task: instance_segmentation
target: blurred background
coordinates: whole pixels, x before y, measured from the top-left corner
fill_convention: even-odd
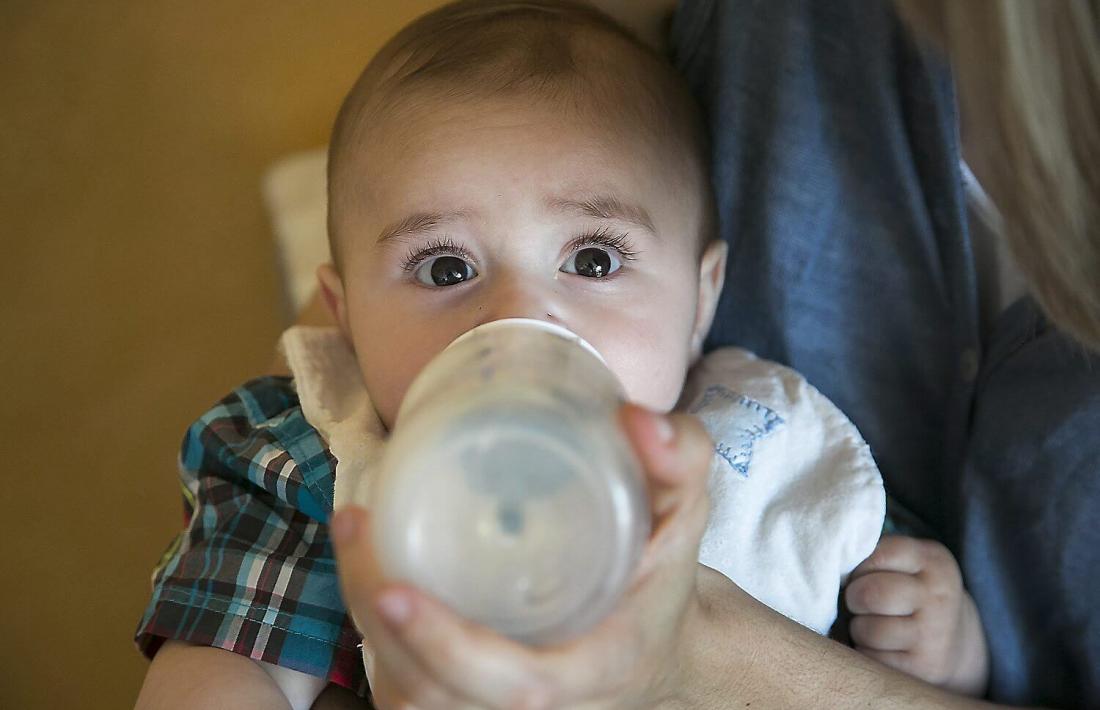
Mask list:
[[[264,171],[285,155],[324,144],[342,96],[374,51],[411,18],[442,3],[438,0],[190,0],[103,0],[99,2],[4,0],[0,3],[0,344],[4,516],[0,536],[0,708],[119,708],[132,706],[147,666],[130,641],[148,596],[151,569],[182,523],[175,459],[184,429],[197,415],[239,383],[266,371],[287,315],[271,228],[260,193]]]

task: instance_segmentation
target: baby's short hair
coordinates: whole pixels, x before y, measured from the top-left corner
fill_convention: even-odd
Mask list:
[[[417,19],[384,45],[359,77],[341,106],[333,129],[328,161],[329,237],[335,262],[340,263],[337,229],[333,214],[342,207],[347,160],[380,117],[390,112],[422,106],[424,100],[463,102],[517,94],[547,101],[584,115],[585,110],[599,112],[601,116],[616,115],[627,125],[649,131],[654,140],[671,142],[676,149],[669,153],[682,160],[690,179],[700,179],[705,213],[701,222],[700,247],[714,237],[713,207],[707,174],[708,142],[700,111],[683,80],[662,57],[613,19],[581,0],[457,0]]]

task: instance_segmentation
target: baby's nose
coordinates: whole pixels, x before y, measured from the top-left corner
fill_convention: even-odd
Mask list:
[[[518,279],[499,282],[494,288],[485,291],[485,299],[479,305],[476,317],[476,325],[508,318],[525,318],[553,322],[562,326],[562,317],[557,298],[549,289],[536,288],[522,283]]]

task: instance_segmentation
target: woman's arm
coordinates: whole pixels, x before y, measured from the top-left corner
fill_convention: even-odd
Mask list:
[[[764,606],[720,574],[700,565],[697,582],[697,604],[689,608],[684,629],[684,665],[679,694],[667,707],[684,708],[776,707],[987,708],[996,706],[949,693],[884,666],[836,642],[816,634]]]

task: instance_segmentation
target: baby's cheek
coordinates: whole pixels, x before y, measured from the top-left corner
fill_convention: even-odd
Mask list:
[[[415,374],[405,371],[398,363],[378,362],[366,363],[360,362],[364,382],[373,405],[387,431],[392,431],[403,398]]]
[[[631,401],[656,411],[663,412],[668,412],[672,410],[678,401],[683,388],[684,376],[681,368],[669,368],[648,379],[643,383],[638,397],[628,397]]]
[[[405,328],[379,332],[389,332],[393,334],[390,338],[361,338],[357,348],[357,359],[372,402],[387,429],[392,430],[403,400],[413,381],[427,365],[450,341],[451,334],[447,332],[440,333],[430,328],[415,329]]]
[[[387,432],[392,430],[400,404],[400,395],[387,387],[385,382],[379,383],[368,380],[367,389],[372,403]]]
[[[616,373],[624,388],[628,400],[654,410],[665,412],[670,411],[679,399],[686,374],[687,348],[662,348],[647,344],[636,344],[633,348],[620,350],[605,356],[612,371]]]

